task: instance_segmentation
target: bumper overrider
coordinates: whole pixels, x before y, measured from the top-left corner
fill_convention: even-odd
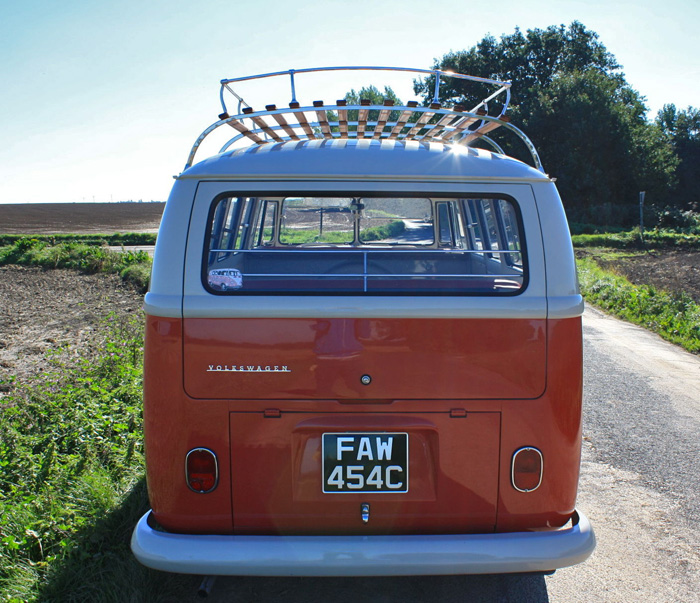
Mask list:
[[[588,558],[596,546],[595,534],[587,518],[577,510],[568,526],[550,531],[453,535],[307,536],[260,536],[175,534],[156,530],[149,520],[150,510],[139,521],[132,535],[131,548],[137,559],[146,567],[169,572],[209,575],[286,576],[372,576],[478,574],[544,572],[577,564]]]

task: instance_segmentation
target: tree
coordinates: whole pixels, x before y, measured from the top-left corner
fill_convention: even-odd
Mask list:
[[[528,115],[539,90],[548,86],[561,74],[592,69],[610,75],[616,74],[620,67],[614,58],[598,40],[598,35],[586,29],[584,25],[575,21],[567,29],[564,25],[551,26],[544,30],[539,29],[529,30],[524,35],[518,27],[512,35],[502,35],[500,42],[489,34],[469,50],[448,53],[440,60],[435,60],[433,68],[515,83],[512,92],[510,111],[513,116]],[[470,108],[494,91],[491,87],[446,77],[441,85],[439,97],[442,102],[459,103]],[[427,103],[431,101],[434,87],[434,75],[414,83],[414,90],[417,95],[423,95]]]
[[[627,86],[620,86],[616,78],[594,70],[561,74],[538,93],[531,113],[525,121],[527,130],[532,132],[540,151],[543,164],[554,171],[563,198],[569,201],[572,216],[580,221],[594,221],[597,216],[608,222],[631,221],[636,217],[635,210],[638,192],[644,189],[652,200],[664,199],[672,183],[677,162],[667,137],[659,126],[646,122],[644,104],[638,93]],[[628,210],[610,210],[623,204]]]
[[[385,99],[393,101],[395,105],[401,105],[403,104],[391,87],[385,85],[383,94],[374,84],[367,87],[362,87],[357,93],[353,88],[345,95],[345,99],[348,105],[359,105],[361,100],[369,100],[371,105],[382,105]],[[348,121],[356,121],[358,117],[358,110],[352,110],[348,112]],[[377,110],[369,111],[368,121],[375,121],[378,117],[379,112]],[[395,121],[399,115],[400,111],[391,111],[388,121]]]
[[[686,110],[679,111],[674,104],[667,104],[658,113],[656,123],[670,138],[679,162],[677,173],[677,185],[674,187],[670,205],[686,209],[690,209],[696,212],[700,211],[700,110],[689,106]]]
[[[669,138],[660,126],[647,122],[643,96],[628,85],[614,57],[599,40],[597,35],[577,21],[568,26],[553,26],[505,35],[499,41],[488,35],[471,49],[449,53],[435,62],[433,68],[514,82],[509,111],[515,125],[523,128],[536,144],[546,169],[557,178],[560,191],[571,218],[587,221],[601,216],[600,206],[625,206],[629,211],[616,211],[615,221],[620,221],[627,212],[631,221],[638,191],[646,189],[655,200],[666,195],[673,183],[674,171],[677,164]],[[440,101],[444,104],[459,103],[471,108],[492,92],[494,88],[445,77],[446,82],[440,86]],[[432,99],[434,76],[415,82],[414,89],[429,103]],[[501,107],[489,106],[489,114],[500,114]],[[493,138],[502,143],[504,135],[497,130]]]

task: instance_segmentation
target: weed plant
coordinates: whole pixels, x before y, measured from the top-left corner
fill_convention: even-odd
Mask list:
[[[142,429],[142,319],[109,316],[103,334],[81,350],[68,345],[48,353],[49,368],[22,383],[0,383],[7,392],[0,399],[0,541],[2,548],[0,564],[0,601],[58,601],[157,600],[159,574],[145,569],[134,560],[128,547],[130,532],[147,505],[143,474]]]
[[[584,258],[577,261],[582,292],[586,300],[608,312],[653,331],[670,341],[683,347],[690,352],[700,353],[700,307],[685,293],[669,293],[648,285],[636,286],[623,277],[602,269],[592,258]]]
[[[151,260],[145,251],[135,251],[115,252],[106,248],[73,241],[65,242],[53,245],[46,241],[34,238],[20,238],[11,245],[0,247],[0,265],[12,264],[42,266],[48,268],[64,268],[75,269],[88,273],[106,272],[117,273],[124,279],[142,291],[146,290],[150,276]]]

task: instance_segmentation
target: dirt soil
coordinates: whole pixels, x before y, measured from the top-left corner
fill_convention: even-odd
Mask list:
[[[13,376],[19,379],[46,368],[48,364],[43,354],[50,349],[57,349],[69,344],[72,350],[78,349],[97,336],[99,331],[105,328],[105,319],[111,313],[121,316],[132,316],[141,312],[143,296],[124,284],[117,275],[85,275],[65,270],[47,270],[31,267],[5,266],[0,268],[0,398],[11,386],[7,381]]]
[[[629,279],[633,283],[639,285],[652,285],[658,289],[674,292],[684,291],[693,298],[696,303],[700,303],[700,251],[661,251],[659,252],[647,253],[629,257],[618,258],[613,261],[599,261],[605,268],[613,270]],[[577,256],[591,255],[587,250],[577,250]]]
[[[107,234],[133,232],[157,233],[165,204],[160,202],[134,203],[78,203],[0,204],[0,234],[61,234],[65,233],[98,234]]]

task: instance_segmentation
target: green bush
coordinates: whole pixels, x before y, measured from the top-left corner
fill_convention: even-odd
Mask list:
[[[700,234],[700,214],[690,210],[683,210],[677,207],[667,206],[656,211],[655,218],[655,227],[661,229],[672,229],[683,232],[687,234]]]

